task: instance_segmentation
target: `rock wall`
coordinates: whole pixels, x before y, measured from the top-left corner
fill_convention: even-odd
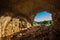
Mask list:
[[[25,28],[23,28],[20,18],[15,17],[17,18],[13,18],[10,16],[1,16],[0,19],[0,37],[3,37],[11,35],[17,32],[20,32],[20,30],[24,30],[25,29],[31,27],[31,25],[25,18],[21,18],[23,22],[24,21],[25,21],[25,25],[24,23]],[[23,29],[21,29],[21,28],[22,28]]]
[[[60,12],[54,12],[52,15],[53,23],[52,27],[53,29],[52,33],[53,31],[53,39],[56,40],[60,40]]]
[[[56,12],[58,13],[54,13],[52,16],[53,22],[53,28],[60,31],[60,13]]]
[[[17,18],[12,18],[8,16],[4,17],[3,15],[1,18],[0,16],[0,37],[2,37],[7,36],[19,31],[19,19]]]

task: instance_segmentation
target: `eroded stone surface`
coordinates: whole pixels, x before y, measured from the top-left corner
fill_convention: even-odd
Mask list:
[[[31,24],[33,24],[33,19],[34,19],[34,17],[37,14],[37,12],[40,12],[40,11],[48,11],[51,12],[52,15],[53,15],[53,28],[56,29],[57,31],[60,31],[60,12],[59,12],[60,11],[60,5],[59,4],[60,3],[60,0],[33,0],[33,1],[32,0],[0,0],[0,14],[2,14],[2,15],[0,15],[0,16],[2,16],[2,17],[0,17],[0,31],[1,33],[0,33],[0,38],[1,36],[6,36],[4,35],[5,34],[5,29],[6,27],[10,29],[6,29],[9,33],[13,33],[13,30],[11,30],[11,28],[13,29],[13,27],[15,28],[15,24],[14,23],[15,23],[15,19],[14,22],[10,22],[10,20],[11,18],[9,17],[8,18],[7,17],[2,16],[5,13],[5,10],[6,12],[9,12],[10,15],[10,12],[12,12],[12,14],[14,14],[15,17],[16,15],[21,15],[26,18],[31,22]],[[8,35],[11,35],[7,33]],[[14,31],[15,33],[16,31]],[[57,32],[58,34],[59,32]],[[52,13],[52,12],[54,12]],[[57,13],[55,14],[55,13]],[[18,29],[18,27],[17,28]],[[58,12],[59,12],[59,13]],[[7,19],[6,19],[7,18]],[[18,21],[18,20],[17,20]],[[9,23],[9,24],[8,23]],[[18,24],[18,23],[17,23]],[[8,24],[8,25],[7,24]],[[12,25],[12,26],[11,26]],[[13,25],[14,25],[14,26]],[[8,26],[8,27],[7,27]],[[10,27],[11,26],[11,27]],[[12,27],[13,26],[13,27]],[[15,29],[14,29],[15,30]],[[9,31],[8,30],[9,30]],[[10,30],[11,30],[11,31]],[[10,31],[10,32],[9,31]],[[56,32],[55,33],[56,33]]]
[[[13,20],[11,17],[7,16],[6,17],[2,16],[0,19],[0,37],[2,37],[7,36],[19,31],[19,19],[13,18]],[[12,21],[10,20],[12,19]]]

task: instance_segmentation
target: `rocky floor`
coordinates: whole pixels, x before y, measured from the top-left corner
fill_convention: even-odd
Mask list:
[[[2,36],[1,40],[49,40],[49,34],[48,36],[49,32],[48,30],[47,32],[48,28],[44,30],[41,30],[43,29],[39,26],[35,27],[31,27],[25,30],[21,30],[20,32],[17,32],[9,36],[3,37]]]
[[[17,32],[13,34],[8,36],[5,36],[5,37],[1,37],[0,40],[57,40],[57,39],[60,40],[60,34],[54,33],[53,35],[52,31],[49,30],[49,28],[48,28],[44,30],[40,26],[37,26],[37,27],[31,27],[25,30],[22,30],[20,32]],[[53,36],[54,35],[54,36]]]

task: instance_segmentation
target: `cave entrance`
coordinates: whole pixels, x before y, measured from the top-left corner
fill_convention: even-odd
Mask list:
[[[43,25],[46,26],[50,26],[52,23],[52,14],[51,13],[46,11],[41,11],[43,12],[38,12],[35,16],[34,20],[34,24],[32,25],[37,26]]]

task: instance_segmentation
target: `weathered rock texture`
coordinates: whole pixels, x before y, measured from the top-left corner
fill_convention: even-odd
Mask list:
[[[34,18],[37,13],[37,12],[40,12],[40,11],[47,11],[50,12],[52,14],[53,24],[52,25],[53,26],[54,34],[55,34],[54,38],[56,37],[56,39],[60,38],[60,36],[59,37],[55,36],[60,34],[60,6],[59,3],[60,3],[60,0],[0,0],[0,31],[1,33],[0,33],[0,36],[1,34],[5,34],[5,28],[6,28],[6,31],[9,30],[9,33],[6,34],[11,35],[9,33],[13,34],[11,33],[13,30],[9,29],[14,27],[15,28],[16,25],[16,29],[20,29],[18,28],[19,25],[18,24],[20,22],[18,21],[19,19],[13,19],[13,21],[12,22],[10,22],[11,18],[16,18],[17,16],[20,16],[24,18],[27,20],[27,22],[25,21],[26,23],[30,25],[33,26],[33,21],[34,21]],[[9,16],[9,17],[3,17],[3,14],[4,16]],[[15,25],[15,20],[17,20],[16,22],[17,24]],[[13,26],[13,27],[10,27],[10,26]],[[2,32],[1,32],[1,29],[2,29]],[[10,25],[13,24],[13,25]],[[16,31],[13,31],[16,32]],[[6,19],[6,18],[8,18]],[[5,21],[5,20],[7,20]],[[10,23],[8,24],[8,23]],[[2,28],[2,27],[4,27]],[[7,28],[9,28],[7,29]],[[2,18],[1,18],[2,17]],[[27,26],[27,25],[26,26]],[[15,29],[14,29],[15,30]],[[11,31],[10,31],[11,30]],[[58,33],[58,34],[57,34]],[[1,37],[1,36],[0,37]]]
[[[20,18],[21,19],[17,18],[13,18],[9,16],[1,16],[0,19],[0,37],[3,37],[8,36],[20,31],[21,29],[22,28],[23,28],[22,23],[20,22],[24,21],[25,23],[24,27],[26,27],[23,29],[27,28],[31,27],[32,26],[28,23],[30,22],[27,22],[27,20],[23,18],[22,19]]]
[[[0,30],[1,34],[0,32],[0,37],[4,37],[12,34],[19,31],[19,19],[17,19],[13,18],[13,19],[11,17],[7,16],[7,17],[2,16],[0,19],[0,25],[1,29],[0,27],[1,32]],[[12,19],[12,21],[10,20]]]

